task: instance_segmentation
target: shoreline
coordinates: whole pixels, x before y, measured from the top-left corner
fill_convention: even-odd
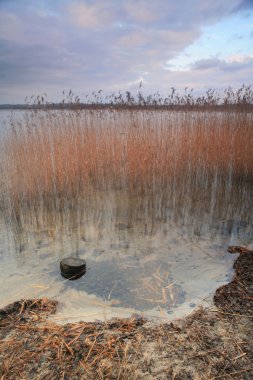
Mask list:
[[[200,307],[189,315],[181,319],[157,325],[144,319],[134,317],[127,319],[114,319],[107,322],[81,322],[58,325],[46,319],[57,310],[57,302],[46,299],[28,300],[18,301],[0,310],[0,379],[77,379],[173,379],[178,380],[191,379],[195,380],[228,379],[237,379],[250,380],[253,376],[253,252],[239,247],[232,247],[231,253],[236,252],[241,253],[234,263],[235,272],[231,282],[218,288],[214,295],[214,307],[204,308]]]

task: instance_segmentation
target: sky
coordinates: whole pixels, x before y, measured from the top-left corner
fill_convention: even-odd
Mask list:
[[[194,93],[203,93],[210,87],[220,91],[229,86],[237,90],[242,84],[253,85],[253,0],[99,0],[0,0],[0,103],[24,103],[26,96],[47,94],[48,101],[61,101],[63,92],[70,89],[83,100],[86,94],[102,89],[105,95],[119,90],[136,92],[142,80],[142,92],[153,93],[157,91],[165,95],[174,87],[180,90],[186,87],[194,88]]]

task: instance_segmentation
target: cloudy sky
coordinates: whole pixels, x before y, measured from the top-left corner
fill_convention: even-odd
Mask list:
[[[172,86],[179,89],[189,86],[200,92],[210,87],[220,90],[230,85],[235,89],[244,84],[253,84],[253,0],[99,0],[0,0],[0,103],[11,103],[24,102],[25,96],[46,93],[51,101],[60,100],[62,91],[71,89],[82,98],[88,93],[101,89],[106,93],[121,89],[133,91],[137,88],[139,82],[143,81],[143,91],[152,93],[158,90],[165,95]]]

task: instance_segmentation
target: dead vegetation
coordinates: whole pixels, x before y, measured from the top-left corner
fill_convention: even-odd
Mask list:
[[[251,251],[244,251],[235,262],[235,276],[231,283],[217,290],[214,299],[217,308],[200,309],[184,319],[159,325],[135,317],[125,320],[114,319],[106,323],[98,322],[68,324],[63,326],[56,325],[46,318],[56,311],[56,302],[45,299],[31,300],[17,302],[0,311],[1,323],[1,379],[98,379],[174,379],[178,380],[191,379],[197,380],[232,379],[251,380],[253,375],[253,335],[252,331],[253,313],[253,293],[252,284],[253,256]]]
[[[28,111],[19,119],[14,117],[10,122],[10,128],[3,142],[2,181],[0,200],[6,217],[22,225],[26,225],[25,219],[30,211],[39,219],[35,214],[45,210],[51,214],[64,212],[75,209],[87,211],[105,203],[103,198],[116,198],[120,192],[127,200],[124,204],[133,204],[133,209],[146,208],[147,203],[150,210],[157,210],[157,219],[163,217],[161,213],[176,206],[185,199],[185,193],[189,198],[188,203],[195,200],[190,193],[195,194],[201,189],[206,192],[207,204],[211,202],[211,197],[221,189],[221,195],[237,194],[239,187],[246,195],[253,176],[253,164],[252,147],[253,141],[252,114],[238,110],[233,112],[185,111],[171,112],[119,110],[99,110],[93,111],[64,110],[60,111]],[[190,208],[196,209],[193,203]],[[248,188],[244,191],[243,186]]]
[[[184,175],[197,174],[207,174],[212,171],[214,175],[251,177],[252,173],[252,163],[251,144],[253,139],[251,115],[240,113],[178,113],[165,115],[156,113],[128,112],[121,111],[112,114],[87,112],[81,115],[76,112],[57,114],[48,113],[28,115],[21,122],[20,126],[13,121],[13,127],[5,142],[5,165],[9,172],[16,175],[7,177],[12,202],[22,201],[30,205],[40,201],[46,202],[48,198],[63,204],[65,200],[76,199],[95,190],[111,190],[120,189],[145,194],[158,190],[161,185],[163,192],[171,181],[181,181]]]
[[[85,105],[70,91],[65,94],[66,98],[58,108],[51,107],[45,96],[33,96],[30,100],[29,108],[12,114],[6,126],[6,132],[2,140],[1,167],[0,208],[7,220],[11,220],[19,227],[25,228],[33,217],[39,229],[48,228],[46,220],[49,213],[55,217],[70,210],[82,210],[84,215],[95,209],[99,213],[108,198],[115,200],[115,210],[119,192],[123,195],[128,215],[135,210],[147,210],[155,221],[163,219],[168,214],[167,210],[175,210],[186,199],[191,215],[196,209],[195,194],[200,191],[206,193],[206,204],[201,208],[204,215],[209,206],[223,202],[223,195],[226,194],[226,206],[231,203],[230,194],[238,194],[247,200],[253,180],[253,161],[252,150],[253,140],[252,119],[253,89],[249,86],[243,86],[237,92],[228,87],[222,96],[210,88],[203,97],[196,97],[191,89],[185,89],[185,93],[180,95],[173,87],[166,98],[157,93],[145,96],[140,85],[138,93],[134,95],[129,93],[115,93],[104,98],[101,91],[87,98]],[[217,215],[215,219],[224,219],[224,215]],[[77,220],[79,216],[75,215],[73,219]]]

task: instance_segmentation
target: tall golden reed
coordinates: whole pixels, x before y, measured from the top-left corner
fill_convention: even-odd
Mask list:
[[[242,178],[252,182],[253,170],[253,114],[242,111],[197,111],[123,110],[96,110],[26,111],[21,118],[17,116],[12,119],[10,129],[4,141],[4,169],[3,173],[5,206],[18,219],[21,208],[29,209],[39,207],[61,210],[67,207],[75,207],[80,200],[89,199],[99,192],[124,191],[133,197],[140,196],[166,197],[170,188],[187,182],[207,188],[218,176],[225,181],[238,181]]]

